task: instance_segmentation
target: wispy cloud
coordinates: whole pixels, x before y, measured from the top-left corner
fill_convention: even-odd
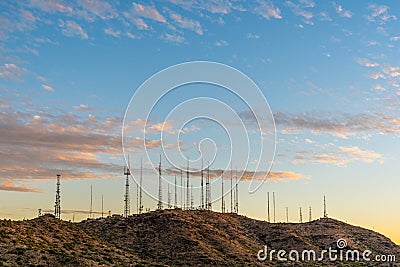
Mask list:
[[[48,85],[42,85],[42,88],[47,91],[51,92],[55,92],[55,89],[52,87]]]
[[[114,30],[110,28],[107,28],[103,31],[108,35],[110,35],[116,38],[119,38],[121,34],[121,32],[117,30]]]
[[[193,31],[200,35],[203,35],[203,30],[201,25],[200,22],[190,19],[182,17],[181,15],[173,12],[171,12],[170,16],[173,21],[181,28],[188,29]]]
[[[140,17],[141,17],[157,21],[162,23],[166,23],[167,22],[164,16],[160,14],[158,10],[153,6],[148,6],[140,4],[133,2],[132,5],[132,12],[136,15]]]
[[[280,9],[274,6],[272,2],[270,1],[266,1],[260,0],[262,1],[257,1],[257,5],[258,4],[254,9],[254,12],[264,18],[268,20],[272,19],[272,18],[276,19],[280,19],[282,18]]]
[[[0,184],[0,191],[5,191],[22,192],[26,192],[41,193],[41,190],[37,188],[29,188],[25,186],[22,185],[18,186],[12,183],[3,183],[5,184]]]
[[[292,164],[309,163],[330,164],[343,167],[352,162],[356,162],[358,161],[366,163],[370,163],[377,162],[381,164],[384,162],[383,155],[369,150],[361,150],[358,146],[354,146],[348,147],[340,146],[337,150],[324,152],[322,153],[309,150],[297,152]]]
[[[64,35],[70,37],[79,37],[82,39],[88,39],[88,35],[84,29],[77,23],[69,20],[65,22],[61,20],[59,24],[62,29],[63,36]]]
[[[347,18],[351,18],[353,14],[349,10],[345,10],[343,6],[341,5],[337,5],[339,4],[334,3],[335,9],[337,14],[342,17]]]
[[[222,46],[228,46],[229,44],[227,41],[223,40],[219,40],[215,42],[215,46],[221,47]]]
[[[4,79],[16,80],[17,81],[22,81],[22,76],[26,71],[25,69],[18,66],[12,63],[7,63],[2,66],[0,66],[0,77]]]
[[[359,65],[366,67],[375,67],[379,66],[379,63],[373,62],[366,58],[357,58],[356,61]]]
[[[384,24],[390,21],[395,20],[398,18],[394,15],[389,14],[389,7],[384,5],[380,5],[372,4],[368,6],[368,10],[371,12],[367,17],[368,21],[375,22],[379,24]]]
[[[33,7],[41,9],[43,11],[50,13],[55,13],[59,12],[64,13],[72,13],[73,9],[70,5],[66,4],[65,3],[64,1],[60,0],[31,0],[29,4]]]
[[[315,135],[324,133],[343,138],[348,138],[349,136],[375,134],[400,134],[400,120],[396,117],[385,114],[348,114],[344,113],[327,116],[323,116],[322,114],[310,113],[293,114],[281,112],[276,112],[274,115],[277,125],[282,128],[281,133],[288,134],[298,133],[306,130]]]
[[[110,5],[111,4],[106,1],[96,0],[80,0],[79,3],[84,9],[84,10],[89,12],[102,19],[110,19],[118,17],[118,13],[114,8],[114,7]],[[93,19],[88,19],[91,20]]]
[[[176,34],[172,34],[166,33],[162,36],[162,40],[163,39],[168,42],[178,44],[184,43],[185,41],[184,37],[180,35]]]
[[[311,9],[315,7],[315,3],[312,1],[300,1],[299,3],[295,3],[291,1],[286,1],[286,5],[290,8],[295,15],[302,17],[303,22],[307,24],[312,25],[314,24],[312,20],[314,16],[314,15]]]

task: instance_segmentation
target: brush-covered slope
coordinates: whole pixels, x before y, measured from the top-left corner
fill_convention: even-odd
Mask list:
[[[179,209],[152,212],[131,216],[127,219],[116,217],[100,220],[87,220],[79,224],[85,231],[132,253],[145,260],[151,260],[173,266],[270,266],[275,265],[283,266],[285,262],[257,262],[257,252],[266,245],[270,248],[275,250],[284,249],[289,252],[292,248],[299,251],[313,249],[317,252],[330,247],[336,249],[336,241],[340,238],[346,239],[348,245],[347,249],[356,249],[362,252],[366,249],[370,250],[375,254],[396,255],[400,260],[400,248],[381,234],[332,219],[323,219],[301,224],[268,223],[233,214],[224,214],[207,211],[183,211]],[[325,266],[376,266],[379,264],[362,262],[356,263],[342,262],[338,261],[334,263],[326,262],[319,264]],[[296,262],[296,266],[316,265],[316,263]],[[294,262],[287,262],[286,265],[293,266]],[[391,266],[387,263],[382,266]]]

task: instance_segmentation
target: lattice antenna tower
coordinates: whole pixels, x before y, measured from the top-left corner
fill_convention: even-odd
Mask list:
[[[177,198],[177,179],[175,174],[175,178],[174,182],[175,182],[174,186],[175,184],[174,189],[174,208],[177,208],[178,207]]]
[[[328,217],[327,213],[326,200],[325,195],[324,197],[324,210],[323,217],[326,218]]]
[[[60,174],[57,174],[56,190],[55,205],[55,214],[54,214],[56,219],[60,219],[61,212],[60,201]]]
[[[230,171],[230,211],[232,214],[233,210],[233,177],[232,164],[232,160],[230,163],[230,168],[231,166]]]
[[[302,223],[303,222],[302,215],[302,209],[300,206],[299,211],[299,217],[300,215],[299,222]]]
[[[275,196],[275,192],[273,192],[273,212],[274,224],[276,221],[276,207]]]
[[[222,170],[221,177],[221,187],[222,191],[220,192],[222,193],[221,210],[222,213],[225,213],[225,208],[224,193],[224,183],[223,172]]]
[[[309,222],[313,221],[312,220],[312,209],[310,205],[309,210]]]
[[[236,181],[235,188],[235,211],[238,215],[239,211],[239,198],[238,183],[237,169],[236,167],[235,177]]]
[[[269,192],[267,192],[267,221],[270,222],[270,201]]]
[[[158,196],[158,200],[157,209],[161,210],[163,208],[162,203],[162,185],[161,174],[162,176],[161,169],[161,154],[160,157],[158,172],[158,190],[159,188]]]
[[[210,178],[210,174],[209,170],[210,164],[208,163],[207,171],[206,188],[206,208],[207,210],[211,210],[211,189]]]
[[[124,205],[124,217],[127,218],[130,214],[130,205],[129,186],[129,177],[131,174],[130,170],[129,155],[128,156],[128,166],[126,167],[124,167],[124,174],[126,177],[125,182],[125,186]]]
[[[186,192],[186,208],[189,209],[190,207],[190,193],[189,176],[189,157],[187,160],[187,169],[186,173],[187,175]]]

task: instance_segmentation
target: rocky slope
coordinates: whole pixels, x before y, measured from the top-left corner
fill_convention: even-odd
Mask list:
[[[175,209],[158,211],[131,216],[127,219],[117,216],[101,219],[92,219],[74,223],[57,220],[50,216],[44,216],[32,220],[18,221],[0,220],[0,265],[11,266],[156,266],[164,265],[173,266],[399,266],[400,247],[378,233],[331,219],[322,219],[306,223],[269,223],[234,214],[223,214],[207,211],[185,211]],[[388,255],[395,254],[398,262],[390,263],[338,261],[332,262],[326,260],[322,262],[304,261],[277,261],[275,253],[273,262],[268,260],[261,262],[257,260],[257,253],[267,245],[269,250],[295,250],[300,251],[314,249],[318,257],[321,250],[330,248],[337,249],[337,239],[345,239],[348,245],[345,250],[356,249],[361,252],[367,249],[372,251],[371,259],[378,254]]]

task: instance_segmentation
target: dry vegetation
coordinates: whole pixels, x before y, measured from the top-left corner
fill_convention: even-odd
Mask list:
[[[387,238],[375,232],[343,223],[332,219],[323,219],[301,224],[268,223],[233,214],[223,214],[206,211],[184,211],[177,209],[158,211],[131,216],[127,219],[117,216],[104,219],[85,220],[79,224],[56,220],[51,216],[44,216],[32,220],[18,221],[0,220],[0,266],[123,266],[256,266],[316,266],[313,262],[289,262],[285,264],[274,262],[257,262],[257,253],[265,244],[274,249],[296,250],[311,249],[318,251],[330,247],[335,248],[337,239],[342,238],[346,239],[350,248],[362,251],[368,249],[377,254],[396,254],[396,258],[400,260],[400,248]],[[323,262],[318,266],[376,266],[378,265],[352,262]],[[398,266],[386,264],[380,266]]]

